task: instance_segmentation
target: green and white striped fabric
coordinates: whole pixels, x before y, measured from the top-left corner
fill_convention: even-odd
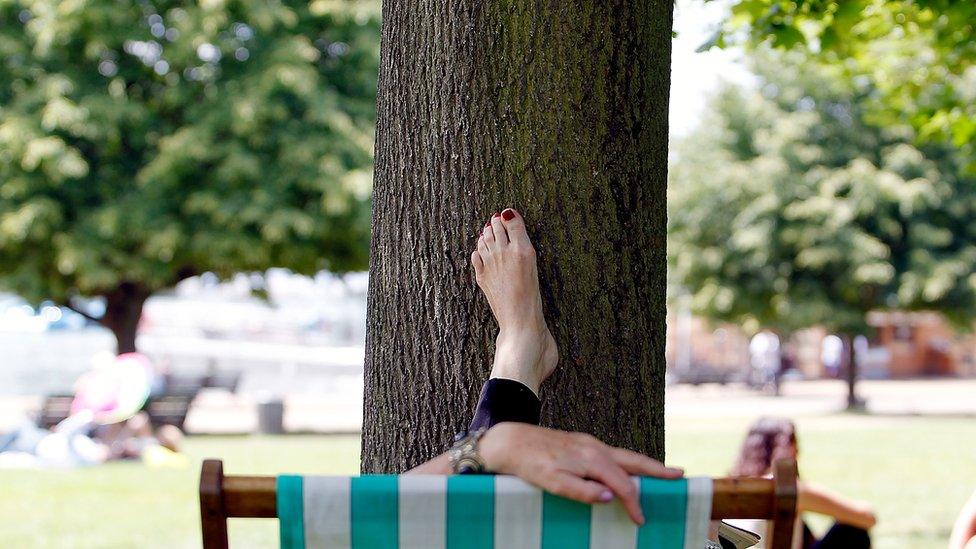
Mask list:
[[[277,501],[282,549],[581,549],[702,549],[708,532],[712,492],[711,478],[668,480],[634,477],[647,522],[638,528],[629,519],[620,503],[586,505],[546,493],[515,477],[483,475],[450,476],[370,475],[357,477],[279,476],[277,482]]]

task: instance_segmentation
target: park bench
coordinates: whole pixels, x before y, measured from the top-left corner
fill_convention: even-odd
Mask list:
[[[149,417],[151,425],[155,428],[165,425],[173,425],[183,430],[185,421],[193,401],[199,392],[205,388],[220,388],[234,393],[240,381],[241,371],[230,371],[228,372],[210,373],[200,376],[181,376],[169,374],[166,377],[166,390],[161,394],[149,397],[144,408]],[[53,394],[45,396],[37,416],[37,426],[49,430],[69,416],[74,394]]]
[[[164,425],[174,425],[182,430],[192,402],[198,391],[181,391],[169,392],[148,399],[144,408],[149,417],[151,425],[155,428]],[[69,416],[74,395],[62,394],[46,395],[37,416],[37,426],[46,429],[51,429]]]
[[[331,547],[370,549],[405,547],[497,547],[507,549],[515,544],[498,539],[498,532],[511,534],[522,527],[533,533],[534,547],[540,547],[539,532],[553,525],[574,540],[573,547],[654,547],[660,549],[704,547],[704,534],[698,539],[702,521],[726,519],[763,519],[771,521],[771,539],[765,540],[768,549],[788,549],[791,545],[796,516],[796,462],[783,460],[776,464],[774,478],[726,478],[679,481],[641,479],[641,500],[649,521],[638,533],[618,506],[587,506],[545,494],[534,512],[522,512],[527,507],[512,499],[492,499],[492,490],[478,487],[523,484],[518,478],[495,476],[438,477],[443,488],[417,497],[417,487],[424,484],[422,478],[408,476],[370,475],[359,477],[225,476],[220,460],[204,460],[201,473],[200,498],[203,549],[224,549],[228,547],[227,519],[232,518],[278,518],[283,549]],[[601,539],[631,540],[618,545],[604,542],[592,545],[591,514],[602,516]],[[677,531],[688,540],[673,545],[659,544],[663,531]],[[508,517],[505,528],[483,529],[487,535],[477,535],[478,531],[500,514]],[[444,531],[449,541],[452,526],[465,532],[461,545],[444,542]],[[432,534],[440,541],[436,545],[418,544],[416,540]],[[406,509],[397,507],[397,501],[423,502]],[[675,526],[675,520],[695,522],[696,528]],[[645,534],[658,540],[632,542]],[[552,537],[542,547],[570,547],[552,543]],[[405,527],[410,533],[405,536],[415,543],[404,543]],[[426,523],[425,519],[435,515],[440,518]],[[677,486],[686,486],[683,497]],[[676,499],[687,504],[671,505]],[[608,531],[607,520],[614,522]],[[403,499],[406,491],[412,499]],[[616,518],[606,515],[616,511]],[[330,538],[334,544],[322,543]]]

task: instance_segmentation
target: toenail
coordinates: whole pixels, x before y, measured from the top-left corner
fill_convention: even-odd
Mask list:
[[[506,209],[501,214],[504,220],[508,221],[514,219],[515,215],[514,211],[511,209]]]
[[[485,224],[485,228],[491,227],[490,226],[490,222],[489,222]]]
[[[494,213],[492,217],[495,218],[495,217],[499,217],[500,214],[496,212],[497,213]]]

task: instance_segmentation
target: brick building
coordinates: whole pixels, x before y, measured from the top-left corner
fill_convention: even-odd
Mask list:
[[[926,376],[976,376],[976,336],[955,331],[938,313],[875,312],[869,315],[868,322],[874,329],[868,348],[859,358],[863,378],[904,378]],[[691,374],[714,378],[717,373],[724,373],[731,379],[745,374],[749,368],[749,334],[736,325],[710,322],[705,319],[686,314],[670,312],[668,317],[666,357],[669,371],[685,380]],[[789,343],[797,369],[804,377],[814,379],[825,376],[821,355],[822,341],[829,333],[823,328],[815,327],[794,333]]]

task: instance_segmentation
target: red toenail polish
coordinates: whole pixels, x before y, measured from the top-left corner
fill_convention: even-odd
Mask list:
[[[492,217],[494,218],[499,217],[500,214],[496,212],[497,213],[494,213]]]
[[[502,212],[502,216],[504,220],[509,221],[513,219],[514,219],[515,215],[514,211],[511,209],[507,209]]]
[[[491,227],[490,226],[490,222],[489,222],[485,224],[485,228]]]

